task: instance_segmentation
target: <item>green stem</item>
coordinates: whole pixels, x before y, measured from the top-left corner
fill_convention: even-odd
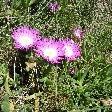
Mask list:
[[[4,84],[6,92],[10,95],[11,94],[8,82],[9,76],[7,73],[6,79]]]
[[[57,84],[58,80],[57,81],[58,77],[57,66],[55,68],[56,73],[54,77],[54,82],[55,80],[54,84],[55,82],[55,89],[56,101],[56,107],[58,108],[57,96],[58,94],[58,88]]]

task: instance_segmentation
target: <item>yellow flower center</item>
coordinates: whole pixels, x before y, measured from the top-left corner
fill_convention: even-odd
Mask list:
[[[33,44],[33,39],[27,36],[23,36],[19,39],[19,43],[23,46],[27,46]]]
[[[50,59],[54,59],[52,58],[56,57],[57,54],[55,49],[51,48],[46,48],[48,49],[44,50],[44,56],[50,57],[48,58]]]

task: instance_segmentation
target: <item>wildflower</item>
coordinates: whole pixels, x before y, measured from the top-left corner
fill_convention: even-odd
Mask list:
[[[69,61],[75,60],[79,57],[81,56],[80,48],[78,44],[76,43],[74,43],[74,41],[70,39],[65,39],[61,42],[64,44],[63,49],[65,58]]]
[[[48,8],[49,8],[51,12],[55,12],[59,10],[60,6],[57,2],[58,1],[49,3]]]
[[[15,48],[22,49],[29,49],[29,48],[34,46],[37,39],[38,40],[40,37],[40,32],[39,31],[28,26],[20,26],[15,28],[14,28],[12,32],[12,37],[14,40],[14,44]]]
[[[37,42],[36,46],[36,50],[35,48],[34,50],[38,56],[41,56],[48,61],[50,61],[52,63],[60,63],[58,62],[62,59],[63,53],[62,48],[62,44],[57,41],[56,41],[52,39],[49,39],[45,38],[43,39],[38,42]]]
[[[79,40],[80,39],[84,36],[84,33],[81,28],[77,28],[73,29],[73,33],[75,37],[76,36]]]

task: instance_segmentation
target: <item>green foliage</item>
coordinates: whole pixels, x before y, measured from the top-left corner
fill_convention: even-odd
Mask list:
[[[1,108],[3,112],[10,112],[10,105],[9,101],[9,97],[6,93],[6,95],[4,95],[3,100],[1,104]]]
[[[38,102],[36,102],[39,96],[39,110],[45,112],[49,112],[54,110],[57,112],[111,112],[112,100],[112,45],[112,34],[111,5],[110,7],[111,2],[107,1],[91,0],[57,0],[61,6],[60,10],[55,13],[50,12],[47,6],[50,0],[12,0],[12,2],[8,3],[0,1],[0,30],[0,92],[0,99],[1,111],[6,112],[10,112],[10,107],[14,105],[14,111],[27,112],[33,112],[37,106]],[[29,79],[29,85],[21,85],[20,82],[21,76],[15,73],[15,78],[9,78],[9,68],[8,68],[10,60],[14,58],[17,52],[12,46],[11,34],[11,30],[14,26],[23,25],[23,24],[32,26],[33,27],[39,29],[44,36],[49,36],[57,38],[63,38],[70,37],[75,38],[71,30],[75,27],[80,26],[84,28],[85,32],[85,36],[80,43],[82,50],[82,56],[80,59],[73,62],[63,62],[61,67],[57,65],[53,65],[43,61],[43,60],[39,58],[37,59],[33,53],[33,57],[36,58],[36,62],[38,66],[40,71],[39,75],[35,77],[35,69],[30,69],[28,72],[29,76],[32,76]],[[76,71],[71,75],[69,71],[70,68],[72,68]],[[28,54],[26,58],[31,58],[32,54]],[[9,101],[12,100],[13,104]]]

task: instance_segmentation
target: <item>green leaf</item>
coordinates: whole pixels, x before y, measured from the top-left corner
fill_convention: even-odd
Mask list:
[[[25,5],[26,0],[20,0],[20,2],[23,4],[21,5]]]
[[[5,89],[8,94],[10,94],[10,90],[8,82],[8,73],[7,75],[4,86],[5,86]]]
[[[43,78],[39,80],[45,83],[43,84],[51,85],[52,83],[52,81],[46,77]]]
[[[10,107],[9,98],[8,94],[6,94],[3,99],[3,101],[1,105],[1,108],[3,112],[10,112]]]
[[[17,8],[20,7],[21,3],[21,1],[16,1],[16,6]]]
[[[36,0],[30,0],[29,5],[29,6],[33,4],[33,2],[34,4]]]
[[[4,77],[2,76],[0,76],[0,85],[2,85],[4,81]]]
[[[26,5],[29,6],[29,5],[32,0],[26,0]]]
[[[97,112],[101,112],[101,111],[100,107],[97,111]]]

